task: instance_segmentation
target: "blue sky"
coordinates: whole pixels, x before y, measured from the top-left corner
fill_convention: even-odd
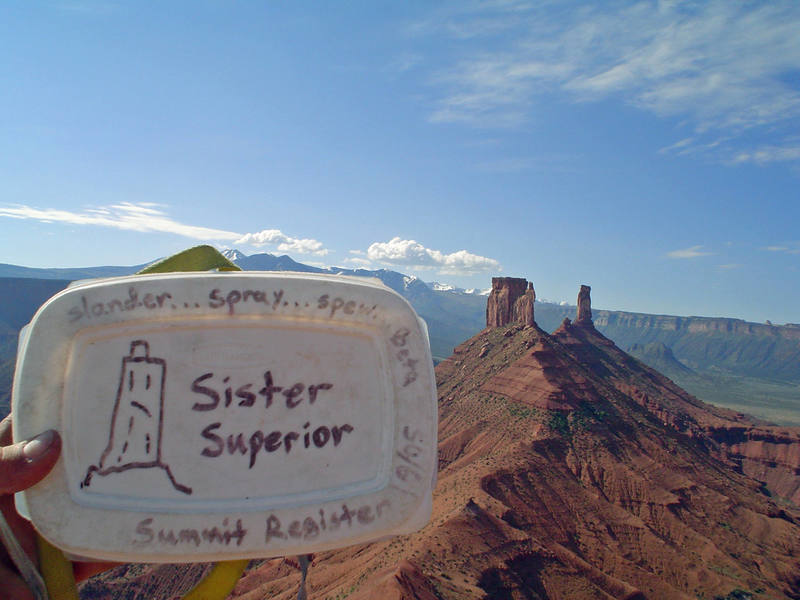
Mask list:
[[[208,1],[150,3],[56,0],[3,3],[0,16],[0,262],[42,267],[141,263],[202,242],[254,252],[284,253],[310,264],[392,269],[466,287],[488,287],[492,275],[524,276],[533,281],[539,298],[574,301],[580,283],[591,284],[596,307],[657,313],[737,317],[755,321],[800,322],[800,7],[795,2],[529,2],[522,0],[438,2],[265,3]]]

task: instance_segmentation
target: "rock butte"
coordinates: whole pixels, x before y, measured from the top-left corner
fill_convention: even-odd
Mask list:
[[[492,289],[487,300],[486,319],[487,327],[500,327],[513,323],[519,323],[526,326],[535,326],[534,315],[535,292],[532,284],[521,278],[501,277],[494,277],[492,281]]]
[[[416,534],[316,555],[308,579],[309,598],[407,600],[525,600],[755,598],[800,598],[800,428],[773,427],[741,414],[706,404],[618,348],[593,327],[588,285],[580,288],[577,317],[547,335],[533,321],[533,288],[525,279],[495,278],[487,304],[487,329],[456,347],[452,356],[436,367],[439,401],[439,474],[431,523]],[[231,597],[252,600],[266,597],[287,600],[296,597],[300,573],[290,558],[257,562],[238,583]],[[89,593],[109,595],[113,574],[90,583]],[[173,568],[177,577],[188,567],[160,567],[152,572],[160,583]],[[154,583],[140,574],[134,585],[146,598]],[[158,590],[162,596],[184,591],[177,583]]]

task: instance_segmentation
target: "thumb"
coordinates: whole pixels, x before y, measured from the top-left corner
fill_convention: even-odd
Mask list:
[[[56,430],[48,430],[30,440],[22,441],[10,446],[0,447],[0,494],[9,494],[24,490],[35,484],[47,475],[59,457],[61,444],[60,438]]]

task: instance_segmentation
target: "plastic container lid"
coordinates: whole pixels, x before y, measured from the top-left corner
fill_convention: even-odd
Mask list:
[[[97,559],[150,562],[188,562],[310,553],[415,530],[429,520],[437,451],[437,418],[434,376],[426,329],[406,300],[377,281],[337,276],[251,272],[243,273],[185,273],[117,278],[80,283],[54,296],[37,312],[21,340],[12,400],[15,437],[24,440],[52,427],[63,436],[62,457],[47,478],[25,492],[24,500],[35,528],[48,540],[71,554]]]

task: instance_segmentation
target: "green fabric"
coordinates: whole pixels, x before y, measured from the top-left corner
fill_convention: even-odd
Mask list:
[[[140,270],[137,274],[144,274],[178,272],[205,271],[216,269],[223,271],[241,271],[239,267],[229,260],[213,247],[208,245],[200,245],[171,256]]]

